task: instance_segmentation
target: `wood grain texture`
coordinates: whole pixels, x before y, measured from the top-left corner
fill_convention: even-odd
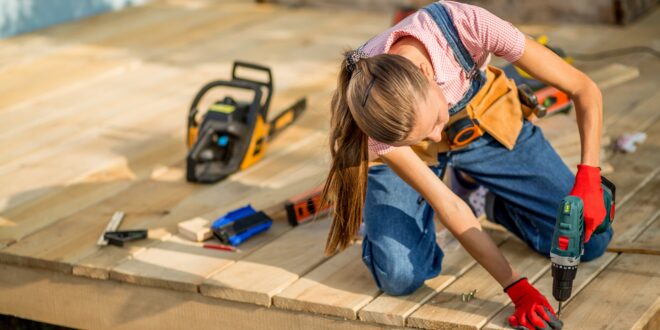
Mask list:
[[[142,250],[124,262],[113,268],[110,273],[110,278],[125,282],[147,286],[153,286],[182,291],[198,292],[197,286],[213,272],[228,266],[234,262],[242,252],[237,253],[203,248],[178,236],[172,236],[171,238]]]
[[[337,254],[307,274],[302,277],[278,294],[273,297],[273,305],[279,308],[338,316],[350,319],[357,319],[357,312],[381,292],[376,286],[370,273],[361,258],[362,248],[361,244],[355,244]]]
[[[564,303],[562,311],[566,310],[567,306],[566,304],[578,295],[583,288],[587,286],[589,282],[596,278],[603,269],[614,260],[617,255],[616,253],[607,253],[602,256],[590,262],[584,262],[579,265],[578,271],[575,279],[573,283],[573,289],[571,298]],[[483,329],[493,330],[510,329],[507,321],[509,316],[513,315],[514,309],[513,304],[509,304],[493,317]],[[557,309],[557,303],[554,299],[552,293],[552,285],[553,279],[550,271],[545,273],[542,277],[533,283],[534,287],[538,290],[545,296],[556,311]],[[573,326],[565,323],[564,326],[569,329]]]
[[[570,324],[572,328],[580,329],[589,328],[601,328],[628,329],[634,325],[649,309],[656,308],[655,303],[660,295],[660,256],[655,256],[632,254],[622,254],[582,291],[567,307],[566,311],[562,313],[562,318],[565,324]],[[598,313],[592,313],[595,305],[598,309]]]
[[[638,68],[624,65],[619,63],[614,63],[589,73],[589,77],[596,82],[599,88],[603,90],[622,84],[638,77],[640,72]]]
[[[651,180],[647,181],[645,185],[638,190],[633,197],[627,200],[623,206],[616,210],[614,220],[612,224],[614,231],[614,235],[612,243],[621,243],[632,242],[639,236],[641,232],[657,219],[660,214],[659,207],[657,203],[658,197],[660,193],[660,174],[656,174]]]
[[[429,329],[479,329],[485,325],[487,321],[508,304],[510,300],[497,281],[480,265],[476,265],[462,276],[427,302],[407,318],[407,326]],[[537,254],[530,254],[529,247],[517,239],[510,239],[500,247],[508,261],[525,276],[534,281],[550,269],[550,260]],[[475,298],[468,302],[461,301],[460,295],[477,289]]]
[[[296,312],[211,298],[195,293],[176,291],[134,285],[113,281],[101,281],[43,270],[0,265],[0,313],[55,324],[65,324],[71,327],[82,329],[113,329],[117,328],[142,330],[159,329],[225,329],[248,330],[264,328],[303,330],[315,329],[324,330],[376,330],[390,327],[334,317]],[[35,297],[41,297],[39,303],[35,303]]]
[[[404,296],[393,296],[383,293],[359,311],[359,318],[365,321],[378,323],[388,325],[405,326],[406,318],[426,302],[434,296],[437,292],[441,291],[459,278],[477,263],[467,252],[462,246],[458,245],[452,248],[443,249],[445,256],[442,262],[442,267],[441,274],[434,278],[425,281],[424,285],[411,294]],[[497,245],[499,245],[506,241],[510,234],[497,231],[490,231],[489,234]]]
[[[271,298],[326,259],[323,255],[324,245],[319,243],[324,242],[330,227],[331,219],[321,218],[313,222],[296,227],[272,242],[232,265],[215,273],[200,286],[200,291],[203,295],[267,306],[271,306]]]

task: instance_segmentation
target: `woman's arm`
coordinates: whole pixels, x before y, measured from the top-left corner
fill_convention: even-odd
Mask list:
[[[511,266],[487,233],[485,233],[469,207],[446,186],[409,147],[399,147],[381,156],[384,161],[392,170],[426,199],[435,211],[443,225],[455,236],[466,250],[504,287],[518,280],[520,276]]]
[[[537,79],[555,87],[569,95],[575,104],[578,126],[581,139],[582,155],[581,164],[597,167],[599,166],[599,158],[602,123],[602,95],[596,84],[583,73],[567,63],[553,52],[532,39],[526,38],[525,48],[522,57],[513,63]]]

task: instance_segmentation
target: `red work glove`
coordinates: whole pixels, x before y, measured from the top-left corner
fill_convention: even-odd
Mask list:
[[[591,236],[594,231],[603,221],[606,215],[603,198],[603,192],[601,184],[600,168],[586,165],[580,164],[576,176],[574,185],[570,193],[571,196],[575,196],[582,199],[584,206],[585,236],[585,243],[589,241]]]
[[[554,311],[545,297],[528,282],[527,278],[523,277],[503,290],[509,295],[515,306],[515,313],[509,317],[508,322],[514,329],[527,330],[534,330],[538,329],[543,330],[558,330],[563,328],[563,322],[558,319]]]

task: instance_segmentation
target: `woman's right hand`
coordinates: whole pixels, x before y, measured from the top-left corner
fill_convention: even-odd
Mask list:
[[[563,322],[557,318],[553,309],[543,295],[528,282],[527,278],[523,277],[503,290],[509,295],[515,306],[514,314],[509,317],[508,322],[514,329],[527,330],[525,329],[534,330],[557,330],[563,328]]]

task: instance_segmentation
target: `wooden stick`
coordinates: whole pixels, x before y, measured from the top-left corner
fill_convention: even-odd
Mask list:
[[[649,255],[660,255],[660,246],[656,245],[654,246],[642,243],[617,243],[610,245],[606,250],[612,252],[629,253]]]

